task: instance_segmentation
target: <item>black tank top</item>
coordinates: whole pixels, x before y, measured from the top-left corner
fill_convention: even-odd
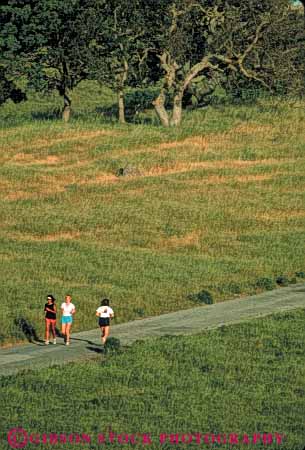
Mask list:
[[[45,317],[48,319],[54,319],[52,320],[56,319],[56,312],[54,310],[55,305],[54,303],[50,304],[46,303],[48,304],[45,304],[45,309],[43,310],[47,312]],[[46,308],[53,310],[55,312],[46,311],[46,310]]]

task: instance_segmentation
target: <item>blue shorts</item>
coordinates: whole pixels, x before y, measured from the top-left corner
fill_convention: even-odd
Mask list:
[[[61,321],[62,324],[72,324],[72,316],[62,316]]]

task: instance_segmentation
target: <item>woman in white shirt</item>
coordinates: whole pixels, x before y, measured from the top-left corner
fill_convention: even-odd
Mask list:
[[[109,300],[104,298],[101,302],[101,306],[96,310],[96,316],[99,317],[99,324],[101,331],[101,335],[102,343],[105,344],[110,332],[110,319],[114,317],[114,313],[112,309],[112,308],[109,307]]]
[[[72,322],[73,321],[72,317],[76,310],[74,305],[71,301],[72,299],[70,295],[66,295],[65,300],[61,305],[62,316],[61,320],[62,326],[62,333],[64,336],[66,345],[70,345],[70,333]]]

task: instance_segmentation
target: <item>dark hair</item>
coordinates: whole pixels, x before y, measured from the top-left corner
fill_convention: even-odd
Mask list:
[[[109,299],[105,298],[106,299],[102,299],[101,304],[101,306],[109,306]]]
[[[57,300],[54,298],[52,294],[48,294],[50,295],[47,295],[47,299],[51,299],[53,303]]]

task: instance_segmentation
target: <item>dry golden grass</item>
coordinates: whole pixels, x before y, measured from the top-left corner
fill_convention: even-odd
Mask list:
[[[15,164],[26,165],[26,164],[37,165],[55,165],[61,162],[60,158],[54,155],[50,155],[43,159],[39,159],[35,158],[35,155],[31,154],[22,153],[18,153],[12,157],[11,161]]]
[[[292,210],[286,209],[288,210],[271,210],[267,212],[259,213],[255,216],[258,220],[267,221],[276,221],[278,222],[291,220],[293,218],[297,219],[300,218],[305,218],[305,209],[303,210]]]
[[[140,177],[157,177],[190,172],[203,169],[211,170],[216,169],[245,169],[256,166],[280,166],[294,160],[285,159],[285,160],[271,158],[262,160],[248,161],[234,159],[228,160],[223,160],[196,162],[176,162],[169,166],[165,166],[157,165],[145,170],[141,170],[141,175],[134,175],[127,177],[117,177],[115,174],[101,171],[94,175],[82,175],[74,171],[75,168],[84,167],[90,163],[90,161],[77,161],[72,164],[67,166],[64,174],[60,175],[58,172],[53,175],[38,174],[34,181],[27,182],[25,190],[22,182],[1,179],[0,184],[0,190],[4,199],[8,201],[14,201],[26,199],[35,199],[52,195],[64,192],[69,185],[74,184],[82,186],[105,185],[111,183],[127,183]],[[276,172],[272,174],[240,175],[209,175],[202,181],[190,180],[190,184],[196,185],[203,184],[222,184],[229,183],[233,181],[242,183],[257,182],[271,179],[283,173],[281,172]],[[44,160],[35,160],[35,164],[44,164],[54,166],[62,160],[58,157],[49,156]],[[31,155],[19,154],[17,160],[21,162],[24,158],[27,162],[31,161]],[[141,195],[143,192],[143,188],[129,193],[128,195]]]
[[[124,194],[130,197],[136,197],[144,195],[147,189],[143,188],[139,188],[135,189],[130,189],[126,191],[124,191]]]
[[[28,192],[20,190],[16,190],[18,191],[13,191],[4,196],[4,200],[9,201],[13,201],[24,200],[32,198],[35,198],[35,195],[34,197]]]
[[[189,154],[201,154],[206,151],[217,150],[223,150],[224,148],[227,150],[233,147],[233,143],[228,140],[226,133],[221,133],[219,134],[211,134],[204,136],[198,136],[190,137],[180,141],[172,141],[159,144],[153,147],[147,147],[141,146],[132,150],[120,149],[113,151],[112,154],[113,157],[120,157],[137,154],[146,153],[158,153],[164,155],[169,151],[183,148],[187,146]],[[234,144],[235,149],[237,144]]]
[[[93,159],[88,157],[88,151],[95,147],[95,145],[84,145],[82,149],[80,146],[66,149],[66,151],[59,156],[55,155],[49,154],[47,149],[45,149],[36,153],[29,153],[19,152],[13,155],[13,149],[9,153],[6,151],[0,154],[0,163],[13,167],[16,166],[56,166],[63,165],[67,168],[78,166],[81,164],[88,165],[94,163]]]
[[[243,144],[241,137],[248,135],[251,136],[255,135],[256,140],[268,138],[272,138],[276,131],[274,127],[270,125],[264,125],[248,122],[249,123],[239,125],[236,127],[228,131],[220,133],[212,133],[204,135],[200,135],[189,137],[180,141],[175,141],[165,142],[153,147],[146,147],[142,146],[131,150],[121,149],[116,150],[112,154],[113,157],[119,157],[142,153],[157,153],[164,154],[171,150],[180,149],[183,147],[189,147],[189,151],[198,153],[198,151],[201,153],[205,151],[216,152],[220,151],[223,152],[233,149],[241,148]]]
[[[190,180],[189,185],[210,184],[217,185],[226,184],[231,182],[246,183],[266,181],[276,177],[282,173],[278,171],[271,174],[249,174],[243,173],[245,169],[253,167],[266,167],[270,166],[279,167],[288,163],[295,163],[295,159],[277,159],[273,158],[256,160],[229,159],[226,151],[244,146],[242,136],[254,136],[256,140],[263,139],[270,136],[277,131],[273,125],[263,125],[252,122],[248,122],[239,125],[225,132],[194,136],[178,141],[165,142],[152,147],[140,146],[130,150],[120,149],[111,152],[111,158],[140,153],[146,153],[153,152],[163,154],[169,151],[178,150],[173,161],[155,165],[141,170],[141,174],[124,177],[118,177],[114,174],[102,170],[93,174],[85,171],[81,172],[77,170],[94,164],[98,158],[92,158],[88,151],[96,146],[96,139],[106,136],[119,136],[121,132],[106,130],[76,130],[68,129],[55,133],[49,137],[35,136],[30,142],[28,138],[16,140],[13,144],[7,144],[9,152],[4,151],[2,156],[7,164],[22,166],[28,165],[54,167],[54,175],[44,175],[38,172],[35,181],[29,181],[24,185],[22,181],[14,180],[0,180],[0,190],[5,200],[10,201],[41,198],[65,192],[67,185],[74,184],[83,186],[106,185],[110,183],[127,184],[134,179],[141,177],[159,177],[202,170],[235,169],[242,171],[237,175],[208,174],[204,180]],[[72,143],[60,156],[47,154],[48,148],[55,144]],[[219,155],[223,159],[201,161],[203,153],[207,152]],[[132,190],[124,189],[124,195],[133,196],[143,195],[144,189]],[[0,137],[12,136],[12,130],[1,131]],[[21,150],[27,148],[38,149],[43,151],[29,153]],[[64,167],[64,173],[60,174],[57,170],[57,166]],[[110,158],[108,153],[97,157],[101,159]]]
[[[213,185],[228,184],[233,182],[248,183],[269,180],[276,178],[278,175],[276,172],[275,174],[255,175],[244,175],[240,176],[232,175],[210,175],[203,179],[197,180],[188,180],[188,186],[197,186],[209,184]]]
[[[95,176],[85,176],[80,174],[76,174],[70,171],[65,171],[65,173],[61,175],[60,174],[48,175],[41,174],[36,177],[35,181],[27,182],[26,185],[26,189],[21,181],[1,180],[0,185],[0,192],[4,200],[8,201],[12,201],[41,198],[51,196],[60,193],[65,192],[68,186],[74,184],[82,186],[85,185],[100,185],[118,182],[119,179],[116,175],[102,172],[100,172]],[[79,163],[78,166],[83,163]]]
[[[202,231],[196,230],[193,231],[182,236],[172,236],[167,238],[163,238],[159,240],[155,246],[155,248],[160,249],[174,249],[186,247],[194,247],[199,248],[200,246],[200,240],[202,235]]]
[[[12,166],[29,165],[43,165],[47,166],[54,165],[63,165],[73,167],[78,166],[81,164],[88,165],[94,163],[94,159],[89,156],[89,151],[95,148],[101,137],[110,136],[118,136],[118,133],[107,130],[83,131],[77,131],[69,130],[64,133],[60,133],[56,136],[41,138],[41,136],[29,138],[25,138],[21,140],[17,140],[12,143],[1,143],[0,163],[4,164],[8,164]],[[64,143],[66,147],[60,156],[48,154],[50,148],[54,145]]]
[[[249,175],[237,176],[233,177],[234,181],[237,181],[243,183],[253,182],[262,181],[273,179],[277,177],[278,175],[278,173],[274,173],[276,174],[271,174]]]
[[[274,126],[270,125],[265,125],[259,124],[252,122],[246,122],[248,123],[243,123],[230,130],[229,135],[242,134],[253,135],[254,133],[255,137],[256,137],[260,135],[266,136],[267,135],[269,136],[275,132],[275,130]]]
[[[35,235],[27,233],[16,233],[8,234],[8,237],[15,240],[20,241],[51,242],[67,240],[74,240],[79,239],[84,236],[79,232],[62,232],[58,233],[49,234],[41,235]]]
[[[170,167],[159,166],[155,166],[143,172],[143,176],[154,176],[174,174],[178,173],[182,173],[192,171],[199,169],[240,169],[257,166],[267,166],[280,165],[295,160],[285,159],[284,160],[271,158],[270,159],[256,160],[254,161],[236,160],[209,161],[197,162],[183,163],[177,162]],[[254,175],[259,179],[260,175]],[[241,179],[237,181],[244,181]]]
[[[109,173],[103,172],[99,172],[96,176],[88,178],[84,178],[78,181],[77,184],[82,185],[101,185],[110,183],[114,183],[119,181],[119,179],[116,175]]]
[[[67,184],[73,183],[76,179],[72,174],[67,180],[67,176],[63,177],[46,175],[48,176],[41,175],[33,181],[26,183],[26,189],[23,189],[24,185],[20,182],[16,181],[13,183],[8,180],[6,180],[4,187],[5,194],[4,195],[4,199],[8,201],[14,201],[28,199],[35,199],[52,195],[59,193],[64,192]],[[1,191],[1,185],[0,187],[0,193]]]
[[[0,139],[3,138],[8,137],[6,136],[11,136],[16,134],[16,127],[15,129],[1,130],[0,131]]]
[[[0,193],[2,193],[8,190],[14,190],[16,186],[14,185],[16,184],[11,181],[13,180],[2,178],[0,180]]]

